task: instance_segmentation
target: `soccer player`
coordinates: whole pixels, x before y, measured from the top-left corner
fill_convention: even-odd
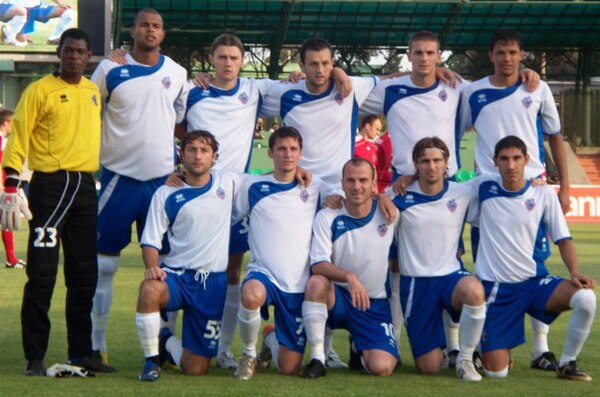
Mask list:
[[[176,122],[183,118],[186,96],[185,84],[187,75],[186,70],[159,52],[164,35],[163,21],[159,13],[152,9],[142,9],[136,15],[131,31],[134,42],[133,49],[126,57],[128,65],[121,65],[109,60],[103,60],[92,75],[92,79],[100,89],[104,111],[100,160],[102,165],[101,188],[98,213],[98,235],[97,239],[99,275],[92,316],[93,326],[92,340],[95,353],[106,362],[106,328],[113,295],[113,279],[118,267],[120,251],[131,241],[131,223],[136,222],[138,236],[142,235],[148,207],[154,190],[161,186],[174,168],[175,151],[173,134]]]
[[[525,342],[523,319],[525,312],[547,324],[551,323],[560,313],[572,309],[573,313],[568,323],[565,347],[557,369],[557,377],[575,380],[590,381],[591,377],[577,366],[576,360],[589,334],[594,319],[596,307],[596,297],[593,291],[596,281],[580,273],[576,252],[557,195],[551,187],[546,185],[533,187],[527,177],[527,164],[530,160],[527,144],[520,138],[511,135],[501,139],[494,147],[494,162],[501,176],[481,182],[478,190],[479,206],[479,222],[481,237],[475,270],[485,289],[488,309],[481,344],[485,372],[488,377],[502,378],[508,375],[511,349]],[[546,234],[539,230],[548,231],[550,237],[558,246],[562,259],[570,274],[570,281],[550,275],[544,264],[547,249]],[[471,215],[477,220],[477,212]]]
[[[359,135],[356,137],[354,149],[354,156],[368,160],[374,167],[378,168],[378,148],[374,141],[378,138],[382,128],[382,124],[381,121],[377,115],[367,115],[362,118],[360,126]]]
[[[343,169],[342,186],[346,199],[341,209],[325,209],[319,212],[314,220],[310,259],[312,275],[307,284],[302,310],[307,339],[311,349],[311,360],[302,373],[305,378],[314,378],[326,375],[323,331],[327,322],[331,328],[346,328],[353,339],[350,367],[354,369],[361,367],[361,361],[370,374],[381,376],[391,375],[396,365],[398,357],[386,287],[388,272],[388,254],[398,220],[389,225],[372,195],[376,189],[375,168],[367,159],[355,158],[347,162]]]
[[[465,269],[457,255],[459,242],[468,208],[475,195],[471,184],[459,184],[446,180],[450,151],[446,144],[438,137],[428,137],[418,141],[413,150],[413,159],[417,180],[407,187],[406,194],[393,199],[401,214],[397,237],[397,253],[400,264],[401,281],[400,292],[403,312],[405,316],[407,333],[417,368],[422,374],[434,374],[439,372],[443,362],[442,348],[446,345],[442,312],[448,312],[453,321],[460,323],[460,350],[456,363],[456,376],[467,381],[480,381],[482,377],[475,368],[472,358],[480,338],[486,314],[483,288],[480,282]]]
[[[0,6],[0,22],[5,23],[2,27],[2,44],[11,45],[18,47],[24,47],[27,45],[27,41],[20,41],[15,38],[27,21],[27,9],[21,5],[10,2],[3,2]]]
[[[17,37],[18,46],[26,46],[28,42],[27,35],[35,31],[35,22],[47,23],[51,19],[59,18],[57,24],[54,30],[48,37],[47,44],[57,44],[62,33],[71,26],[71,24],[76,17],[75,11],[68,5],[59,0],[51,0],[55,5],[44,4],[42,0],[11,0],[15,3],[24,6],[27,11],[27,19]]]
[[[273,159],[274,171],[272,175],[248,177],[235,205],[235,213],[239,216],[249,215],[249,241],[251,258],[241,292],[241,303],[238,314],[240,335],[243,345],[243,353],[235,374],[236,379],[247,380],[253,376],[257,365],[256,347],[262,314],[267,319],[269,305],[275,306],[275,330],[265,335],[264,344],[268,349],[280,373],[290,375],[297,374],[301,366],[305,343],[301,306],[309,271],[308,262],[310,247],[312,223],[320,201],[320,195],[324,190],[320,179],[316,176],[306,188],[293,179],[302,152],[303,138],[294,127],[282,127],[270,136],[268,156]]]
[[[90,311],[97,278],[96,243],[96,221],[98,200],[92,173],[97,170],[100,146],[100,97],[97,87],[82,75],[91,55],[88,35],[80,29],[68,29],[61,37],[57,52],[60,62],[59,70],[27,86],[17,106],[13,121],[13,130],[4,153],[2,165],[7,175],[4,191],[0,200],[2,228],[16,228],[20,221],[19,202],[17,191],[20,173],[26,156],[34,173],[31,183],[29,202],[31,213],[25,208],[20,209],[30,217],[28,248],[27,284],[24,291],[21,315],[23,345],[27,362],[26,375],[43,376],[47,373],[43,361],[47,349],[50,330],[49,310],[58,267],[60,244],[63,244],[65,282],[67,287],[66,316],[69,363],[94,371],[114,373],[114,369],[92,359]]]
[[[497,175],[497,170],[493,163],[494,146],[502,138],[509,135],[518,136],[526,143],[530,159],[524,173],[527,179],[545,177],[545,160],[544,135],[548,137],[552,155],[558,170],[560,182],[559,199],[564,212],[568,211],[570,203],[568,170],[565,150],[560,132],[560,121],[553,95],[547,83],[542,81],[537,89],[533,91],[526,90],[519,76],[519,66],[524,55],[519,33],[511,29],[498,29],[492,38],[488,57],[494,65],[494,74],[472,83],[462,92],[461,111],[461,131],[473,126],[477,133],[475,156],[478,174]],[[544,370],[556,371],[556,357],[549,349],[547,335],[550,327],[532,318],[533,348],[531,367]],[[476,228],[472,230],[472,244],[475,259],[477,252],[478,232]]]
[[[151,202],[146,224],[141,240],[142,254],[146,268],[138,299],[136,318],[136,326],[146,360],[144,368],[139,377],[140,381],[157,381],[160,374],[160,367],[167,358],[181,368],[184,373],[190,375],[202,375],[207,372],[212,357],[216,356],[227,283],[227,253],[233,199],[240,186],[240,179],[236,174],[211,172],[211,168],[217,159],[218,143],[213,135],[205,131],[190,131],[184,137],[181,144],[183,163],[185,170],[185,185],[181,187],[162,186],[154,194]],[[170,311],[184,309],[182,341],[177,340],[166,327],[160,334],[160,343],[162,350],[159,357],[159,334],[161,323],[159,311],[163,309]],[[171,250],[163,260],[159,259],[163,236],[168,231]]]
[[[375,140],[375,144],[377,145],[378,156],[377,165],[377,177],[378,191],[383,192],[391,185],[392,175],[391,171],[392,169],[393,151],[390,136],[388,130]]]

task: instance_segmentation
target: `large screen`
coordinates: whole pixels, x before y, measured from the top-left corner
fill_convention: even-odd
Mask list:
[[[55,53],[57,45],[57,39],[66,28],[78,27],[86,31],[90,37],[92,52],[96,55],[104,55],[107,47],[108,27],[106,15],[109,10],[107,4],[111,0],[62,0],[58,1],[48,0],[0,0],[0,18],[1,30],[0,53]],[[14,33],[18,28],[18,33]]]

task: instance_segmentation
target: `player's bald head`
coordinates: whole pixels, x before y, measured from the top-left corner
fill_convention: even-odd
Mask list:
[[[158,11],[152,8],[143,8],[136,13],[134,19],[133,26],[136,26],[139,20],[142,15],[151,14],[158,16],[159,19],[160,17],[161,25],[165,26],[163,22],[162,17]]]

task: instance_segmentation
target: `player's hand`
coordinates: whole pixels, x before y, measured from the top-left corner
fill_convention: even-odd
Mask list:
[[[388,224],[393,223],[397,215],[397,211],[395,206],[390,198],[382,193],[380,193],[375,195],[378,201],[378,205],[383,214],[386,219]]]
[[[462,76],[445,67],[436,67],[436,78],[444,83],[449,85],[453,88],[455,88],[457,83],[463,80]]]
[[[392,190],[394,194],[399,195],[405,195],[407,186],[414,182],[415,179],[414,176],[404,175],[398,177],[392,186]]]
[[[108,58],[110,60],[121,65],[126,65],[127,61],[125,57],[128,51],[122,48],[118,48],[113,50],[113,51],[109,53]]]
[[[312,173],[309,171],[303,168],[298,166],[296,169],[295,178],[302,186],[307,187],[309,186],[312,181]]]
[[[348,289],[351,296],[352,300],[353,307],[357,308],[360,310],[364,311],[370,308],[370,300],[366,289],[355,274],[349,273],[347,276]]]
[[[568,213],[570,210],[570,196],[569,189],[562,187],[559,190],[558,195],[559,201],[561,205],[562,210],[564,214]]]
[[[528,92],[532,92],[536,90],[539,86],[541,78],[539,74],[531,69],[526,68],[519,71],[519,75],[522,82],[526,85],[526,89]]]
[[[153,266],[151,267],[146,269],[144,275],[144,279],[147,280],[153,280],[164,281],[166,278],[166,272],[161,268],[157,266]]]
[[[176,171],[171,174],[168,177],[165,183],[167,186],[174,187],[184,187],[183,174],[177,171]]]
[[[283,79],[282,82],[287,83],[296,83],[302,80],[306,77],[304,73],[301,71],[294,71],[289,74],[289,75],[287,79]]]
[[[578,288],[592,289],[595,288],[596,284],[596,280],[584,275],[577,273],[573,273],[575,274],[571,274],[571,282]]]
[[[17,188],[13,186],[7,186],[0,196],[0,226],[2,230],[19,230],[21,223],[21,214],[28,220],[32,220],[32,216],[27,204],[18,193]]]
[[[196,76],[193,81],[194,85],[201,88],[205,90],[209,90],[209,85],[214,82],[215,79],[214,76],[209,73],[203,72],[199,72]]]
[[[332,75],[334,78],[336,86],[343,98],[349,96],[353,88],[352,83],[350,79],[343,69],[339,68],[340,67],[335,67],[332,71]]]
[[[343,207],[343,203],[344,197],[340,195],[336,194],[332,194],[326,198],[322,206],[325,208],[337,209],[341,209]]]
[[[534,187],[543,186],[547,184],[545,179],[543,178],[531,178],[531,186]]]

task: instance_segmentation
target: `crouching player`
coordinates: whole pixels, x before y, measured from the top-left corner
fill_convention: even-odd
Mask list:
[[[218,144],[213,135],[205,131],[190,131],[182,139],[183,163],[186,171],[185,185],[181,187],[161,186],[153,196],[141,241],[143,258],[146,268],[137,303],[136,326],[146,360],[144,368],[139,377],[140,381],[156,381],[159,377],[161,364],[167,359],[181,368],[184,373],[190,375],[201,375],[207,372],[212,357],[216,356],[219,341],[220,327],[227,288],[227,277],[226,272],[233,198],[240,184],[236,174],[210,172],[217,157]],[[184,309],[182,342],[172,336],[167,327],[161,332],[159,311],[163,309],[169,311]],[[159,264],[159,253],[163,236],[167,231],[171,249],[170,253]]]
[[[363,158],[354,158],[344,165],[342,175],[342,187],[346,197],[342,209],[324,209],[317,214],[313,226],[313,237],[310,256],[312,275],[307,284],[302,311],[307,338],[311,351],[311,360],[302,373],[305,378],[315,378],[325,375],[324,335],[326,324],[333,329],[342,328],[349,330],[352,339],[350,367],[355,369],[363,366],[373,375],[386,376],[392,373],[398,360],[398,356],[390,308],[385,285],[388,273],[388,254],[394,235],[394,229],[398,223],[397,210],[394,222],[389,225],[372,194],[377,191],[374,166]]]
[[[529,159],[526,145],[519,137],[507,136],[495,145],[494,162],[500,173],[500,177],[482,182],[479,187],[479,212],[480,242],[476,265],[477,276],[481,279],[486,293],[488,310],[481,342],[486,376],[500,378],[507,377],[510,363],[510,349],[524,343],[524,317],[526,313],[549,325],[562,311],[573,310],[567,329],[565,348],[557,370],[558,377],[574,380],[590,381],[591,377],[577,366],[576,360],[588,336],[595,316],[596,298],[593,291],[596,281],[579,273],[578,259],[557,195],[550,186],[533,186],[524,176],[524,171]],[[562,259],[570,273],[570,281],[550,275],[544,264],[548,249],[547,233],[558,246]]]

